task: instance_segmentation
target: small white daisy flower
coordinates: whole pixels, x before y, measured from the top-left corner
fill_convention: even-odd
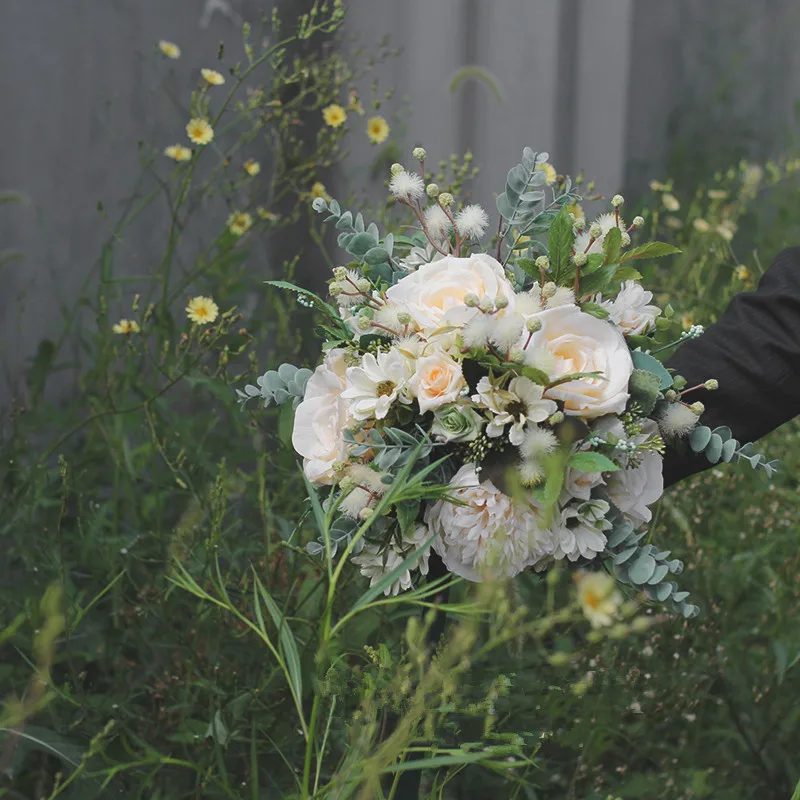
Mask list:
[[[497,438],[505,432],[506,426],[510,425],[509,440],[515,447],[522,443],[527,422],[542,423],[558,409],[554,401],[543,398],[543,387],[522,376],[515,377],[509,383],[507,389],[501,389],[486,376],[478,382],[477,393],[472,398],[474,403],[485,408],[490,412],[491,420],[486,428],[486,435],[491,438]]]
[[[385,418],[394,402],[410,403],[410,396],[407,388],[411,373],[409,361],[395,347],[386,352],[378,352],[377,357],[371,353],[364,354],[360,366],[347,368],[346,379],[347,387],[341,396],[349,403],[349,411],[352,418],[359,421]]]

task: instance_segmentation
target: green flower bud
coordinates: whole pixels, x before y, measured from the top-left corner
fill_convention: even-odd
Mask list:
[[[556,294],[558,286],[553,282],[548,282],[541,288],[541,294],[546,298],[552,298]]]
[[[485,422],[475,409],[468,405],[448,404],[434,411],[434,421],[430,432],[439,439],[446,442],[471,442],[479,437]]]
[[[617,208],[625,203],[624,198],[621,194],[617,194],[612,197],[611,202],[612,207]]]
[[[548,255],[542,255],[537,257],[535,261],[535,265],[539,270],[546,269],[550,268],[550,261]]]
[[[480,300],[476,294],[472,293],[467,293],[464,298],[464,304],[468,307],[472,308],[476,308],[479,306]]]
[[[374,509],[367,507],[359,510],[358,516],[360,520],[365,521],[372,517],[374,514]]]
[[[633,227],[638,229],[643,227],[645,223],[644,217],[640,216],[636,216],[632,221]]]
[[[430,183],[426,188],[427,195],[431,198],[435,198],[439,195],[440,189],[439,191],[439,186],[435,183]]]
[[[565,417],[562,411],[557,411],[548,418],[548,423],[552,426],[558,425],[564,421]]]
[[[370,281],[366,278],[362,278],[357,281],[357,287],[359,291],[364,292],[369,291],[372,285]]]
[[[510,349],[508,356],[508,360],[512,362],[521,363],[524,359],[525,353],[523,349],[519,346],[515,346]]]
[[[488,313],[492,312],[494,309],[494,301],[486,295],[480,300],[479,307],[483,312]]]
[[[334,279],[338,281],[342,281],[346,279],[347,275],[347,269],[343,266],[338,266],[333,269],[333,275]]]
[[[357,328],[361,331],[366,331],[370,329],[372,325],[371,321],[368,317],[364,316],[358,316],[356,323]]]
[[[673,385],[674,389],[680,391],[686,387],[687,383],[686,379],[680,375],[675,375],[673,378]]]
[[[394,177],[401,173],[405,171],[405,169],[401,164],[397,163],[393,163],[390,169],[390,174]]]
[[[509,301],[507,297],[503,295],[498,295],[494,301],[495,308],[502,309],[508,307]]]
[[[705,410],[705,405],[701,402],[697,401],[690,406],[691,410],[698,416],[702,415]]]
[[[527,331],[531,333],[535,333],[541,330],[542,326],[541,320],[535,317],[531,317],[526,320],[525,325]]]
[[[719,387],[719,382],[715,379],[708,379],[704,384],[705,389],[711,391],[716,391]]]
[[[427,155],[426,150],[422,147],[416,147],[412,152],[412,157],[417,160],[422,161],[426,159]]]
[[[628,247],[631,243],[631,237],[626,231],[622,231],[621,236],[621,247]]]
[[[672,402],[678,399],[678,393],[674,389],[670,389],[665,392],[665,399]]]
[[[590,227],[589,232],[592,239],[596,239],[602,236],[603,232],[602,228],[598,223],[593,223]]]
[[[585,228],[586,222],[585,218],[579,217],[574,219],[573,226],[574,230],[580,232]]]
[[[452,194],[448,192],[442,192],[438,197],[439,204],[445,208],[452,206],[454,202],[454,198]]]
[[[406,312],[399,312],[397,315],[398,322],[402,325],[407,325],[411,323],[412,317],[410,313]]]
[[[576,266],[579,267],[586,265],[588,258],[587,254],[582,252],[577,252],[573,257],[573,261]]]

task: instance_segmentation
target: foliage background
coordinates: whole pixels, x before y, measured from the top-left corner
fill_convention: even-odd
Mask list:
[[[701,620],[685,623],[649,615],[648,628],[596,640],[575,617],[566,580],[547,586],[530,579],[477,596],[461,585],[452,590],[449,626],[456,632],[442,658],[453,671],[439,672],[424,652],[424,593],[408,605],[370,606],[330,641],[325,670],[317,652],[325,629],[324,573],[304,556],[301,545],[317,535],[283,420],[269,409],[242,414],[233,401],[233,387],[282,361],[315,360],[309,311],[260,287],[266,275],[258,250],[275,231],[327,253],[307,206],[312,183],[329,180],[347,145],[359,144],[356,115],[350,140],[320,124],[318,111],[370,74],[370,56],[326,60],[329,51],[301,47],[304,40],[287,43],[287,58],[249,79],[234,98],[218,151],[204,154],[180,204],[188,167],[166,170],[156,146],[142,148],[143,199],[159,203],[170,221],[162,241],[163,257],[137,285],[117,273],[134,204],[113,231],[77,307],[63,322],[76,334],[82,354],[76,393],[53,403],[47,386],[66,361],[61,340],[42,348],[28,371],[28,397],[3,422],[0,462],[0,697],[0,797],[287,797],[309,795],[350,797],[334,782],[344,763],[374,795],[391,793],[391,776],[375,777],[407,743],[402,722],[419,723],[420,741],[439,743],[439,770],[426,770],[422,788],[429,797],[607,798],[788,798],[798,780],[796,732],[800,723],[797,508],[798,428],[793,422],[765,443],[784,466],[774,485],[727,467],[708,471],[663,498],[654,531],[689,566],[682,579],[705,611]],[[797,239],[797,182],[789,158],[753,177],[752,165],[734,163],[709,176],[684,164],[674,185],[665,182],[641,202],[659,236],[681,245],[684,254],[645,277],[663,301],[670,300],[689,323],[714,320],[734,291],[749,289],[776,250]],[[291,680],[258,633],[260,606],[267,640],[281,641],[289,628],[297,644],[306,715],[316,696],[327,741],[311,758],[292,708]],[[209,205],[219,224],[200,254],[185,254],[186,272],[176,266],[186,224]],[[188,293],[212,294],[225,314],[208,330],[191,329],[180,309]],[[279,156],[255,182],[234,170],[252,136],[262,137]],[[345,576],[332,606],[337,620],[354,607],[366,588],[360,578]],[[247,207],[257,223],[241,240],[225,230],[227,212]],[[120,314],[141,318],[145,336],[123,338],[110,329]],[[295,248],[286,245],[285,256],[273,255],[270,277],[296,273]],[[378,90],[364,93],[364,104],[388,102]],[[259,205],[280,214],[277,220],[258,217]],[[718,229],[727,222],[737,225],[731,240]],[[336,22],[313,35],[328,42]],[[375,162],[392,160],[391,140]],[[271,612],[259,585],[275,600],[277,616]],[[727,192],[725,199],[709,198],[708,188]],[[669,213],[665,193],[681,205]]]

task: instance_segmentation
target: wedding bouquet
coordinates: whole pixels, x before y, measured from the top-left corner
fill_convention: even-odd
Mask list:
[[[603,569],[688,617],[699,611],[671,579],[683,566],[655,544],[643,542],[653,505],[663,493],[662,456],[682,439],[713,462],[743,459],[771,474],[776,466],[737,442],[726,427],[712,431],[700,424],[703,408],[683,379],[667,370],[655,356],[702,332],[700,325],[682,331],[670,308],[660,309],[639,281],[638,262],[678,252],[670,244],[632,242],[644,219],[623,220],[623,197],[613,196],[609,210],[590,222],[583,218],[571,180],[557,176],[546,155],[526,148],[497,199],[499,226],[490,243],[480,244],[490,223],[486,211],[426,181],[424,149],[416,148],[417,172],[394,163],[388,190],[413,223],[385,236],[333,200],[315,199],[312,206],[339,230],[338,243],[349,255],[348,264],[336,267],[329,283],[330,302],[286,282],[269,282],[296,292],[323,316],[324,360],[313,372],[285,364],[238,393],[243,402],[255,397],[294,408],[292,442],[314,493],[324,491],[322,505],[334,521],[329,534],[307,545],[311,553],[334,556],[342,544],[361,573],[390,594],[411,588],[428,571],[430,550],[437,553],[448,571],[471,581],[512,577],[527,569],[542,571],[559,562],[589,570]],[[702,386],[715,389],[711,376]]]

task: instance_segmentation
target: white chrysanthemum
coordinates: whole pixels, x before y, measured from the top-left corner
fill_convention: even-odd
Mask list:
[[[613,526],[605,517],[610,509],[609,502],[597,500],[576,504],[571,504],[562,509],[560,517],[552,529],[552,556],[557,560],[567,559],[574,562],[579,558],[592,559],[604,551],[607,540],[604,532]]]
[[[541,520],[535,506],[516,501],[499,491],[490,480],[480,484],[473,464],[468,464],[461,468],[450,483],[450,494],[459,504],[452,503],[443,499],[428,507],[425,514],[425,520],[431,532],[436,534],[432,548],[439,554],[448,570],[468,580],[479,581],[489,578],[513,577],[529,566],[544,558],[552,548],[549,531],[541,527]]]
[[[425,211],[424,215],[425,221],[425,225],[430,236],[434,239],[441,239],[445,237],[452,227],[452,223],[442,208],[438,205],[431,205]]]
[[[494,331],[494,320],[489,316],[479,313],[472,317],[462,329],[461,334],[465,347],[469,348],[476,347],[485,347],[490,340]]]
[[[399,543],[394,537],[386,547],[372,543],[366,543],[360,553],[352,558],[353,563],[360,567],[361,574],[370,579],[370,586],[374,586],[388,573],[400,566],[409,556],[423,548],[431,534],[426,526],[420,525],[410,534],[406,534]],[[406,569],[399,578],[384,590],[384,595],[398,595],[400,591],[405,591],[413,587],[412,570]],[[428,545],[413,568],[413,572],[417,572],[422,575],[427,575],[429,568],[430,545]]]
[[[491,341],[499,350],[506,351],[519,342],[522,332],[524,321],[520,315],[514,314],[507,314],[501,318],[495,321],[492,330],[490,338]]]
[[[355,487],[345,496],[340,505],[341,512],[351,518],[358,519],[360,512],[369,507],[373,498],[373,494],[361,487]]]
[[[628,466],[608,475],[605,493],[618,509],[636,525],[651,521],[652,513],[649,507],[660,498],[664,491],[663,470],[663,457],[654,451],[641,451],[636,454],[636,467]],[[640,434],[632,438],[633,443],[641,445],[658,433],[657,424],[650,420],[644,420]],[[615,420],[610,429],[621,438],[625,435],[620,422]]]
[[[574,245],[576,253],[584,253],[591,254],[603,252],[603,245],[605,238],[609,231],[616,227],[623,231],[627,228],[621,217],[618,224],[614,213],[606,213],[597,217],[593,224],[599,225],[602,232],[600,236],[594,241],[589,248],[589,244],[592,238],[588,227],[576,235]]]
[[[477,384],[477,394],[472,397],[474,403],[485,408],[490,412],[491,420],[486,428],[486,434],[491,438],[500,437],[505,431],[506,426],[510,425],[509,440],[513,445],[520,445],[523,440],[525,427],[528,422],[539,423],[544,421],[558,409],[556,403],[543,397],[543,388],[524,376],[515,377],[509,383],[507,389],[501,389],[498,383],[485,376]]]
[[[554,451],[558,445],[558,440],[554,433],[549,429],[540,427],[537,425],[530,425],[527,429],[520,445],[520,451],[524,459],[537,460]]]
[[[378,351],[377,357],[370,352],[363,356],[360,366],[347,368],[346,377],[347,387],[341,396],[347,401],[350,416],[354,419],[360,421],[385,418],[392,404],[396,401],[410,403],[407,387],[411,374],[411,367],[408,360],[394,347],[387,352]]]
[[[417,174],[408,172],[403,170],[392,177],[389,184],[389,189],[392,196],[398,199],[409,200],[417,200],[423,197],[425,188],[423,179]]]
[[[699,417],[692,409],[681,403],[670,403],[659,416],[657,421],[661,432],[664,438],[681,438],[689,434],[697,425]]]
[[[653,300],[653,293],[645,290],[637,281],[630,280],[622,283],[621,288],[616,298],[612,301],[602,302],[603,307],[609,312],[609,320],[620,328],[627,335],[641,335],[647,333],[655,324],[655,320],[661,313],[661,309],[649,303]]]
[[[462,236],[475,239],[479,239],[484,234],[489,222],[489,218],[485,210],[479,204],[471,204],[463,208],[455,217],[455,222],[458,233]]]

